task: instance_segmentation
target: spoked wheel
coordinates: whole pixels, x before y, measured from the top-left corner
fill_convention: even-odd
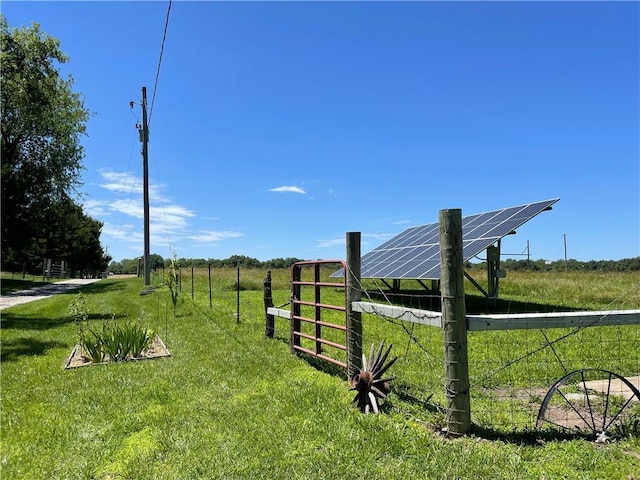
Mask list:
[[[613,372],[599,369],[582,369],[570,373],[558,380],[547,393],[540,408],[537,419],[537,428],[548,426],[559,428],[565,432],[588,436],[603,441],[616,433],[616,427],[624,426],[633,414],[633,405],[640,403],[640,392],[629,380]]]
[[[353,401],[363,413],[379,413],[378,401],[383,402],[390,391],[390,387],[389,383],[396,377],[391,377],[383,378],[384,373],[396,362],[397,356],[388,362],[386,362],[392,346],[390,345],[384,354],[382,353],[384,345],[383,340],[374,356],[374,345],[372,344],[368,363],[365,356],[362,357],[363,363],[363,368],[350,379],[350,390],[357,391]]]

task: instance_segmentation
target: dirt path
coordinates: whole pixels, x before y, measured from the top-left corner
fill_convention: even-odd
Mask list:
[[[61,281],[56,283],[30,289],[17,291],[0,297],[0,311],[17,305],[47,298],[59,293],[63,293],[91,283],[97,282],[101,279],[71,279]]]

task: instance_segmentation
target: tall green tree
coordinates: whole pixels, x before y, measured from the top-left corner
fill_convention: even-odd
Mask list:
[[[2,250],[2,268],[20,267],[25,264],[30,269],[45,256],[52,256],[53,252],[47,250],[52,232],[59,220],[59,213],[55,208],[67,204],[70,198],[78,194],[78,188],[81,184],[82,160],[85,154],[79,139],[86,133],[86,126],[90,113],[84,106],[81,95],[73,91],[74,80],[70,74],[65,80],[59,72],[59,65],[68,62],[68,58],[60,49],[59,41],[41,31],[38,24],[18,29],[9,29],[6,18],[0,14],[0,85],[1,180]]]
[[[90,275],[106,271],[111,258],[104,253],[99,239],[103,223],[86,215],[80,206],[67,198],[56,205],[54,215],[52,215],[55,226],[49,230],[46,240],[46,250],[51,258],[67,262],[69,271],[77,275]]]

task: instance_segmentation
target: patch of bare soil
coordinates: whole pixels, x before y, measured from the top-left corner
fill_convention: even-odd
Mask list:
[[[170,356],[170,353],[159,336],[156,336],[152,344],[138,357],[132,358],[127,361],[136,361]],[[77,344],[73,348],[71,353],[65,364],[64,368],[69,369],[97,364],[91,361],[90,357],[86,355],[81,345]],[[100,364],[110,363],[108,361]]]

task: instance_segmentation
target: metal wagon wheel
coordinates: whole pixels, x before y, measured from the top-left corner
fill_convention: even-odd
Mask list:
[[[624,428],[625,423],[633,414],[632,404],[640,401],[640,392],[629,380],[611,371],[599,369],[582,369],[570,373],[558,380],[548,391],[539,410],[536,426],[541,429],[545,425],[559,428],[566,432],[589,436],[603,442],[620,427]]]
[[[374,356],[374,346],[372,343],[368,363],[364,353],[362,357],[363,363],[363,369],[356,373],[350,380],[350,390],[357,391],[353,401],[363,413],[379,413],[378,401],[384,401],[391,390],[389,384],[395,377],[391,377],[383,378],[384,373],[396,362],[397,356],[388,362],[387,361],[392,345],[390,345],[384,354],[382,353],[384,345],[383,340]]]

